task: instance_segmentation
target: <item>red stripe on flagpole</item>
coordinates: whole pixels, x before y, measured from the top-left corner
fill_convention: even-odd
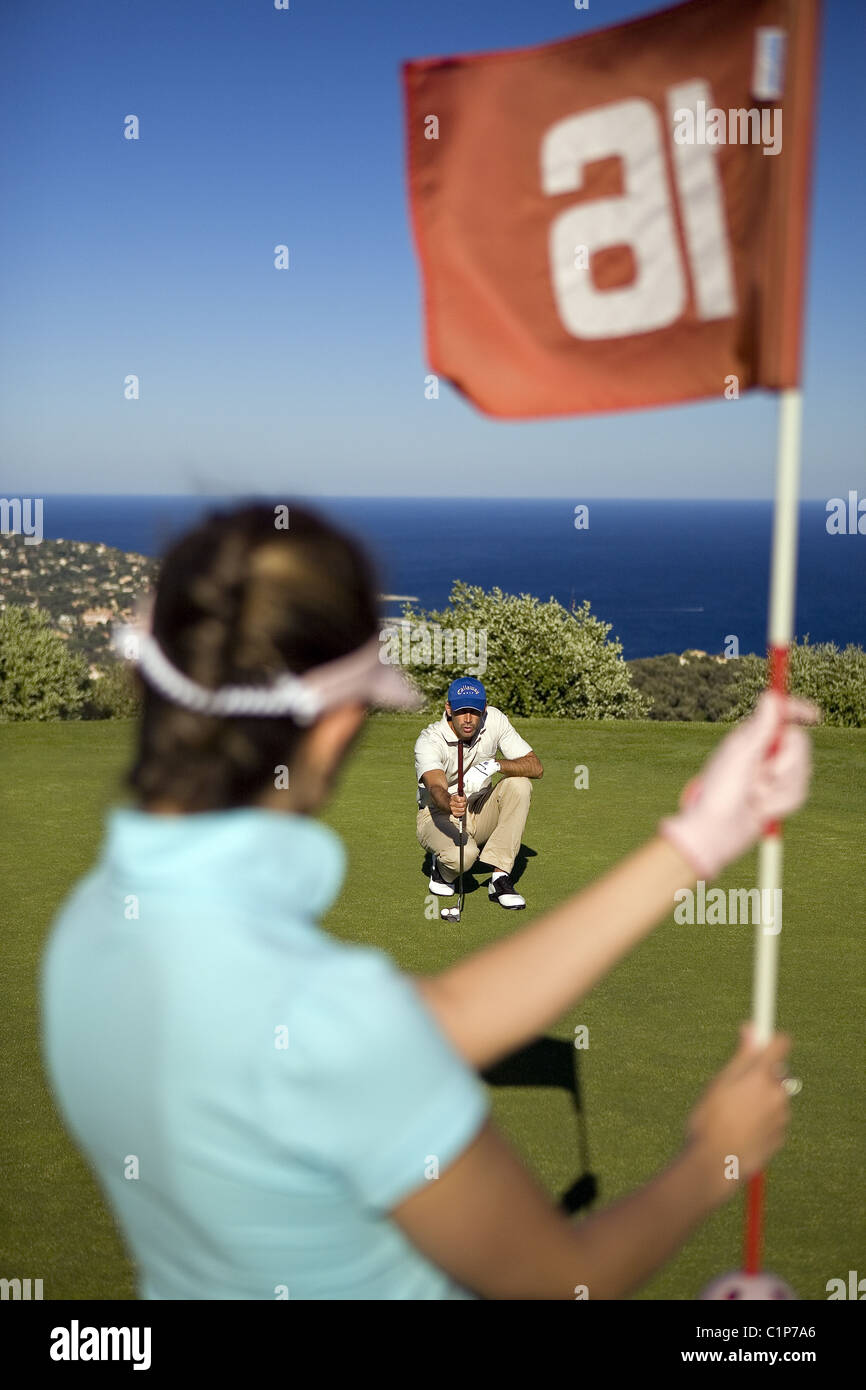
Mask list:
[[[758,1173],[750,1179],[748,1186],[744,1249],[744,1269],[747,1274],[755,1274],[760,1272],[762,1259],[763,1225],[764,1173]]]
[[[771,646],[769,650],[769,688],[782,694],[786,693],[788,685],[789,657],[790,646]]]
[[[768,653],[769,671],[768,688],[780,694],[786,694],[788,687],[789,659],[790,646],[771,646]],[[777,821],[768,823],[765,829],[765,835],[781,835],[781,824]],[[782,725],[769,750],[769,756],[773,756],[777,751],[781,737]]]

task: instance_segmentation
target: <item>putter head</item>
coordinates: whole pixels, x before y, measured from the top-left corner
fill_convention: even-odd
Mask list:
[[[460,921],[460,907],[447,907],[440,910],[440,916],[443,920]]]
[[[563,1195],[560,1200],[560,1206],[570,1215],[591,1204],[596,1200],[598,1193],[598,1185],[596,1175],[586,1172],[579,1177]]]

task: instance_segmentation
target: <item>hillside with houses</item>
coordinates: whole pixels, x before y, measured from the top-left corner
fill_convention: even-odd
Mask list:
[[[21,534],[0,534],[0,610],[13,605],[43,609],[48,615],[52,626],[68,642],[70,650],[84,657],[92,665],[103,665],[109,656],[111,622],[132,616],[136,600],[151,588],[157,573],[158,561],[142,555],[125,552],[103,544],[62,540],[45,540],[29,545]]]

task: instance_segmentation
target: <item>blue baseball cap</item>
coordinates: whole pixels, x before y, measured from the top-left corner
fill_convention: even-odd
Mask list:
[[[451,707],[452,713],[462,709],[470,709],[483,713],[487,703],[485,688],[480,681],[470,678],[458,678],[452,682],[448,689],[447,700]]]

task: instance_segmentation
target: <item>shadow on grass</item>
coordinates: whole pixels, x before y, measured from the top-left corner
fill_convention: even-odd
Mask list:
[[[581,1172],[559,1199],[560,1207],[570,1215],[592,1204],[598,1195],[598,1181],[590,1166],[585,1107],[581,1094],[577,1051],[569,1040],[542,1036],[480,1074],[488,1085],[505,1087],[558,1088],[567,1091],[571,1099],[576,1123],[577,1145]]]

